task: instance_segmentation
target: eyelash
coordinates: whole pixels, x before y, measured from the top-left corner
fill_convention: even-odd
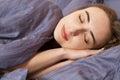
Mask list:
[[[83,22],[81,18],[81,15],[79,15],[79,19],[82,24]]]
[[[88,44],[88,40],[86,40],[86,34],[84,34],[84,40],[86,44]]]

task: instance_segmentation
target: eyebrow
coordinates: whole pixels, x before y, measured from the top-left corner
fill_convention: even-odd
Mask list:
[[[85,11],[87,16],[87,21],[90,22],[90,18],[89,13],[88,11]]]
[[[93,43],[94,45],[96,42],[94,35],[92,31],[90,31],[91,37],[92,35]]]

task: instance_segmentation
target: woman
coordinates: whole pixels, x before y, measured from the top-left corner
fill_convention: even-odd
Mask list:
[[[50,49],[47,47],[46,49],[46,46],[51,46],[51,43],[49,42],[44,45],[40,50],[42,51],[40,52],[24,63],[20,65],[13,67],[4,71],[9,71],[13,70],[17,68],[27,68],[29,71],[30,78],[34,78],[46,73],[50,71],[65,65],[74,61],[75,60],[85,57],[95,54],[99,53],[99,52],[103,51],[103,47],[106,48],[108,48],[109,43],[110,44],[109,48],[113,43],[119,43],[119,32],[120,28],[117,32],[116,30],[120,27],[119,26],[115,26],[116,24],[119,25],[117,22],[117,17],[114,11],[104,5],[100,4],[94,4],[96,5],[91,5],[78,9],[66,16],[61,19],[57,25],[54,31],[54,38],[55,40],[53,44],[58,46],[55,46],[55,49]],[[60,48],[59,48],[59,44],[62,47]],[[54,47],[49,47],[52,48]],[[47,50],[48,49],[50,50]]]

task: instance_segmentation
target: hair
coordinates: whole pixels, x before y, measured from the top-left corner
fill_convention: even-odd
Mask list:
[[[103,48],[107,49],[111,47],[116,46],[120,44],[120,19],[119,21],[116,13],[114,10],[103,4],[90,4],[92,5],[87,5],[83,7],[78,8],[71,12],[77,11],[75,10],[80,10],[91,7],[96,7],[101,9],[106,13],[108,17],[110,22],[110,26],[112,34],[111,40],[107,42],[104,46],[101,47],[105,47]]]

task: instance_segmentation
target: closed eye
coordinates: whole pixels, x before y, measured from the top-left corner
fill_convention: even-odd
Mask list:
[[[84,41],[87,45],[88,43],[88,41],[86,37],[86,34],[84,34]]]
[[[79,19],[82,24],[83,22],[81,18],[81,15],[79,15]]]

